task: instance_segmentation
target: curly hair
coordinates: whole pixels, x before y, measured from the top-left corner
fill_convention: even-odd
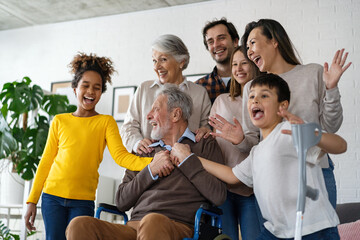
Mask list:
[[[102,93],[106,92],[107,86],[106,88],[106,83],[111,83],[111,76],[115,71],[113,66],[113,62],[108,58],[104,57],[99,57],[95,54],[91,53],[88,55],[84,53],[79,52],[73,59],[69,65],[70,71],[74,75],[74,79],[72,81],[72,88],[77,88],[79,82],[82,78],[83,74],[87,71],[93,71],[97,72],[101,76],[102,82]]]

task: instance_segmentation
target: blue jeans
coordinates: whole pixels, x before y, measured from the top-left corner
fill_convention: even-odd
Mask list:
[[[324,229],[314,233],[303,236],[302,235],[302,240],[340,240],[339,233],[338,235],[337,227],[333,227],[325,229]],[[282,238],[278,238],[276,237],[266,229],[264,229],[261,234],[256,240],[292,240],[295,238],[285,238],[287,239]]]
[[[337,197],[337,192],[335,179],[334,174],[334,165],[328,154],[328,156],[329,168],[322,168],[322,170],[328,195],[329,200],[332,206],[336,209]]]
[[[227,194],[227,198],[224,204],[219,207],[223,212],[222,218],[223,228],[223,233],[226,234],[234,240],[239,239],[239,233],[238,225],[240,224],[241,235],[243,240],[251,240],[255,239],[260,234],[261,230],[260,226],[262,226],[262,217],[259,209],[257,205],[256,199],[254,195],[247,197],[236,194],[228,191]],[[261,220],[259,220],[259,215],[260,213]]]
[[[86,200],[76,200],[63,198],[48,194],[44,193],[42,195],[42,200],[41,209],[45,227],[46,235],[46,240],[66,240],[65,233],[66,228],[70,221],[74,218],[78,216],[94,216],[94,201]]]

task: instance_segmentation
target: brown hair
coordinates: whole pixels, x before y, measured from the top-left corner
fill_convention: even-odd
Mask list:
[[[278,98],[278,102],[281,103],[281,102],[287,100],[290,104],[290,97],[291,93],[288,85],[286,81],[279,76],[275,74],[269,73],[265,74],[262,74],[258,76],[252,81],[250,85],[250,89],[256,86],[267,86],[271,89],[275,88]]]
[[[231,74],[230,91],[230,96],[232,100],[235,100],[235,97],[242,95],[241,90],[241,86],[236,80],[233,75],[234,74]],[[251,77],[252,79],[261,74],[260,73],[260,72],[256,65],[246,57],[246,54],[245,57],[250,65],[251,71]],[[243,46],[239,46],[235,48],[231,56],[230,64],[232,69],[233,56],[234,58],[235,53],[239,51],[243,53],[245,49],[244,48]]]
[[[70,72],[74,74],[74,78],[72,81],[72,88],[76,88],[83,75],[87,71],[93,71],[98,72],[102,79],[102,93],[106,92],[107,86],[106,88],[106,83],[111,83],[111,76],[115,71],[113,67],[113,62],[109,58],[103,57],[99,57],[95,54],[91,53],[88,56],[84,53],[79,53],[75,55],[71,63],[69,64]]]
[[[206,23],[205,27],[204,27],[202,32],[203,36],[203,42],[207,50],[208,50],[208,46],[207,44],[206,37],[207,31],[217,25],[221,24],[225,26],[226,26],[227,29],[230,36],[231,36],[233,43],[237,38],[238,40],[240,39],[237,31],[234,25],[230,22],[229,23],[225,17],[224,17],[219,20],[217,18],[210,22],[210,21]]]

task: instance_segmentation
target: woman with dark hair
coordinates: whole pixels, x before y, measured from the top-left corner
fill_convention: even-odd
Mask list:
[[[348,53],[344,53],[344,49],[336,51],[331,66],[327,63],[322,66],[318,64],[313,64],[302,65],[300,62],[292,43],[285,30],[279,22],[271,19],[261,19],[256,22],[252,22],[247,25],[241,41],[247,48],[245,53],[251,61],[255,63],[261,72],[265,72],[277,74],[283,78],[289,85],[291,92],[292,100],[288,110],[296,115],[300,116],[305,122],[314,122],[319,123],[326,132],[334,133],[340,128],[343,118],[338,83],[342,74],[347,70],[351,63],[346,64]],[[236,144],[241,144],[237,147],[248,150],[259,141],[260,137],[259,129],[251,123],[248,111],[243,111],[243,122],[242,127],[245,133],[245,136],[238,134],[235,130],[238,126],[227,124],[228,136],[224,130],[222,136]],[[325,154],[321,160],[320,164],[323,168],[324,177],[331,204],[336,207],[336,187],[333,169],[333,164],[330,158]],[[249,87],[249,83],[244,87],[244,100],[248,99]],[[242,103],[247,104],[247,100]]]
[[[240,226],[242,240],[255,239],[260,233],[260,229],[262,217],[256,202],[252,189],[244,185],[229,185],[226,202],[220,207],[223,211],[222,222],[223,220],[223,232],[231,237],[231,239],[239,239],[239,224]],[[230,93],[225,93],[218,96],[215,101],[211,109],[210,116],[214,116],[216,114],[220,115],[228,121],[232,121],[234,117],[240,120],[242,115],[242,105],[243,89],[246,83],[259,75],[259,71],[255,64],[247,59],[243,53],[244,47],[238,46],[233,51],[230,62],[232,74],[230,82]],[[243,161],[248,155],[248,153],[244,153],[238,148],[231,143],[221,138],[216,138],[220,146],[227,166],[233,167]]]
[[[323,67],[318,64],[313,64],[301,65],[296,55],[296,51],[292,43],[285,30],[279,22],[271,19],[261,19],[257,22],[249,23],[241,40],[247,47],[247,55],[258,67],[260,71],[277,74],[283,78],[289,84],[292,96],[292,101],[289,107],[290,112],[301,117],[308,122],[318,122],[324,130],[330,133],[335,133],[340,127],[343,121],[342,108],[340,100],[340,93],[338,87],[338,83],[342,74],[351,64],[351,62],[345,65],[348,53],[344,53],[344,49],[336,51],[331,67],[326,62]],[[326,154],[321,162],[330,201],[335,209],[336,207],[336,185],[333,171],[334,167],[332,160]],[[246,124],[246,126],[253,127],[253,124]],[[250,119],[247,123],[251,123]]]
[[[246,25],[245,31],[241,39],[241,43],[247,48],[243,50],[245,54],[249,58],[248,51],[252,45],[251,42],[248,42],[250,33],[253,38],[253,35],[260,30],[262,36],[269,40],[274,40],[277,44],[278,53],[280,54],[279,58],[272,58],[274,65],[282,65],[285,63],[280,63],[279,61],[285,62],[292,66],[299,65],[301,64],[296,50],[287,34],[285,30],[280,23],[274,20],[270,19],[261,19],[257,22],[251,22]],[[269,66],[265,67],[264,65],[264,69],[259,71],[265,72],[274,71],[274,70],[269,69],[268,70]],[[258,29],[253,32],[254,29]],[[280,74],[279,72],[275,74]]]

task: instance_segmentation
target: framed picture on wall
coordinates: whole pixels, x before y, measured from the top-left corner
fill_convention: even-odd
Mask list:
[[[187,80],[193,82],[194,82],[199,79],[205,76],[206,75],[208,74],[204,73],[202,74],[193,74],[185,75]]]
[[[117,122],[123,122],[125,118],[129,105],[133,97],[137,87],[135,86],[126,86],[124,87],[114,87],[113,90],[113,101],[112,114],[114,118]]]
[[[66,95],[68,98],[70,104],[77,105],[77,100],[74,93],[73,89],[71,86],[71,81],[62,81],[58,82],[52,82],[51,85],[51,93],[55,94]]]

